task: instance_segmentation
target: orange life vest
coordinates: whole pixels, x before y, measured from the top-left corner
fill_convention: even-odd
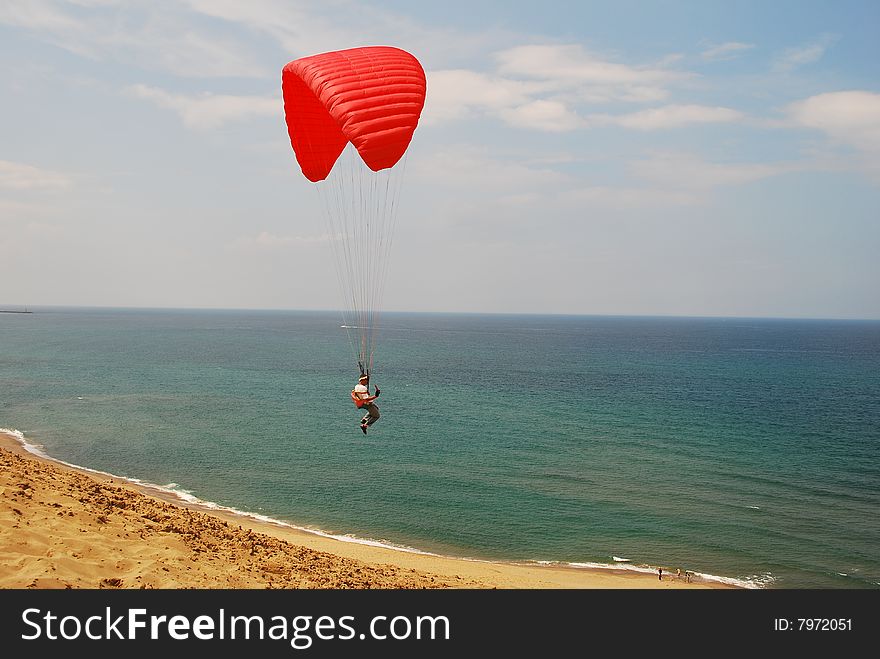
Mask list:
[[[357,409],[358,408],[362,408],[365,403],[358,395],[353,389],[351,392],[351,397]]]

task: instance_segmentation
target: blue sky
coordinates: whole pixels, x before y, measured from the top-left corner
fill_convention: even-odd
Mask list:
[[[0,269],[0,304],[315,309],[336,309],[340,297],[316,193],[298,170],[286,132],[280,95],[280,69],[293,58],[372,43],[394,45],[412,52],[427,70],[428,100],[408,156],[383,308],[391,310],[616,314],[880,318],[880,39],[880,2],[694,2],[379,2],[250,0],[7,1],[0,4]]]

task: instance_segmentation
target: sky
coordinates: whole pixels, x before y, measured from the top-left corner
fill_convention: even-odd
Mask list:
[[[427,73],[427,101],[408,153],[382,308],[397,311],[842,318],[880,318],[880,2],[866,1],[763,0],[447,1],[443,3],[267,0],[3,0],[0,14],[0,305],[279,309],[338,309],[342,301],[317,193],[298,168],[287,133],[281,96],[281,70],[288,61],[318,53],[366,45],[393,45],[416,55]]]

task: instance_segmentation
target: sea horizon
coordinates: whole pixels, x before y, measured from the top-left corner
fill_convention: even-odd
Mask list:
[[[390,315],[484,316],[590,318],[629,319],[733,320],[800,321],[827,321],[880,323],[880,318],[849,316],[814,316],[810,315],[796,316],[768,315],[690,314],[634,313],[594,313],[572,312],[436,310],[386,309],[378,313],[379,318]],[[337,314],[342,318],[343,310],[335,308],[279,307],[203,306],[124,305],[102,304],[39,304],[33,305],[0,303],[0,310],[13,311],[24,309],[31,311],[60,311],[64,310],[97,311],[218,312],[288,313],[324,313]]]

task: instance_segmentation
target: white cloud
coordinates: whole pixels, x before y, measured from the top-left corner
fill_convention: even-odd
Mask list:
[[[709,61],[722,61],[734,59],[740,55],[745,51],[754,48],[754,44],[738,42],[727,42],[722,44],[713,46],[702,52],[701,55],[702,59]]]
[[[796,125],[819,130],[838,141],[861,150],[880,152],[880,94],[856,90],[820,94],[792,104],[787,108],[788,116]]]
[[[89,33],[88,26],[64,10],[63,6],[51,0],[8,0],[0,5],[0,24],[21,28],[37,33],[50,42],[81,55],[90,55],[93,51],[90,45],[90,40],[84,40],[83,36]]]
[[[816,42],[802,46],[786,49],[776,60],[773,65],[773,70],[777,72],[789,72],[801,66],[813,63],[821,59],[825,52],[838,38],[833,35],[823,35]]]
[[[230,38],[194,21],[184,5],[164,3],[160,12],[153,3],[135,1],[124,3],[82,0],[67,3],[50,0],[8,0],[0,5],[0,23],[27,29],[35,36],[75,54],[92,59],[133,63],[146,69],[163,70],[182,76],[201,77],[266,77],[270,73],[257,64],[244,42]]]
[[[159,68],[185,77],[231,77],[266,78],[280,73],[276,71],[267,71],[237,41],[192,29],[183,30],[175,27],[164,26],[153,30],[149,30],[138,36],[133,45],[140,64],[145,68]],[[117,33],[115,37],[106,39],[106,47],[114,52],[122,52],[131,41],[130,35]]]
[[[616,116],[606,115],[595,115],[588,118],[591,124],[612,124],[643,131],[676,128],[692,124],[733,122],[742,119],[742,113],[728,108],[696,105],[668,105],[663,107],[648,109],[636,112]]]
[[[629,184],[596,185],[588,176],[566,174],[541,165],[526,166],[521,158],[506,159],[482,149],[461,145],[449,145],[418,161],[414,173],[419,181],[429,181],[432,189],[453,188],[452,192],[442,195],[468,212],[479,212],[480,222],[502,221],[508,223],[531,214],[552,212],[559,217],[580,217],[592,210],[637,211],[697,205],[704,202],[703,189],[681,184],[673,186],[662,180],[641,185],[639,181]],[[486,209],[494,207],[509,209],[509,214],[498,214]],[[477,196],[478,205],[469,205],[469,195]]]
[[[414,178],[428,182],[433,186],[446,186],[468,191],[481,198],[498,193],[508,194],[513,189],[519,194],[537,193],[542,195],[550,194],[569,179],[548,167],[530,166],[515,158],[506,159],[494,155],[487,149],[467,144],[449,144],[420,159],[417,163],[412,163]]]
[[[69,188],[73,182],[68,176],[54,171],[42,169],[26,164],[7,161],[0,161],[0,188],[4,188],[16,190],[56,190]]]
[[[527,45],[504,50],[495,55],[499,73],[510,78],[540,82],[542,90],[549,93],[562,94],[586,103],[605,103],[613,101],[636,102],[648,102],[666,98],[669,94],[667,85],[684,81],[690,78],[690,74],[657,66],[634,67],[602,59],[588,52],[581,45]],[[677,56],[663,60],[667,63],[677,61]]]
[[[545,80],[555,80],[561,83],[642,84],[653,82],[667,82],[687,77],[680,73],[658,68],[637,68],[603,60],[589,53],[581,45],[526,45],[505,50],[496,54],[495,58],[499,63],[499,71],[505,74]]]
[[[427,124],[479,115],[496,117],[516,127],[555,132],[575,130],[599,123],[613,123],[636,128],[650,128],[710,121],[733,121],[740,115],[724,108],[707,108],[700,106],[674,106],[646,111],[646,115],[625,115],[619,120],[609,116],[595,116],[597,121],[587,122],[582,118],[582,106],[615,102],[643,104],[665,100],[670,93],[666,86],[690,78],[688,74],[656,67],[632,67],[599,59],[577,45],[552,46],[532,45],[507,49],[496,54],[498,72],[489,74],[468,70],[449,70],[428,72],[428,101],[423,116]]]
[[[561,204],[577,209],[581,212],[588,208],[599,208],[623,210],[636,210],[647,209],[654,211],[661,207],[689,206],[700,203],[700,198],[692,192],[658,187],[606,186],[589,186],[570,190],[558,196],[557,201]]]
[[[344,9],[348,21],[341,22],[338,16],[321,17],[321,5],[285,0],[251,0],[244,2],[237,0],[186,0],[186,4],[195,12],[249,28],[269,35],[295,58],[315,53],[346,48],[354,44],[361,44],[364,38],[363,27],[365,23],[361,21],[359,30],[356,15],[362,13],[363,8],[350,4]],[[378,15],[373,15],[373,21],[378,20]]]
[[[177,113],[188,127],[203,130],[212,130],[228,122],[263,116],[278,116],[281,111],[278,98],[271,96],[262,97],[256,96],[240,96],[205,94],[198,96],[173,94],[164,90],[144,85],[134,85],[127,88],[128,92],[134,96],[148,100],[162,108],[171,110]]]
[[[673,189],[708,190],[723,186],[739,185],[805,168],[803,165],[784,163],[780,164],[752,163],[720,163],[710,162],[692,154],[673,152],[658,152],[632,164],[631,168],[634,174],[641,178]]]
[[[555,100],[536,100],[517,107],[505,110],[500,114],[508,123],[514,126],[552,132],[562,132],[575,129],[584,125],[582,120],[564,104]]]
[[[427,83],[429,91],[422,117],[425,122],[429,124],[451,119],[460,119],[474,114],[489,113],[497,113],[529,102],[532,94],[536,92],[536,87],[527,83],[484,74],[467,70],[446,70],[427,73]]]
[[[538,85],[489,76],[469,71],[442,71],[429,75],[430,94],[423,116],[426,124],[438,123],[445,120],[465,118],[473,114],[485,114],[498,117],[513,126],[545,131],[560,132],[601,125],[614,125],[644,131],[674,128],[701,123],[727,123],[742,120],[744,116],[741,112],[725,107],[695,105],[668,105],[620,115],[598,114],[580,116],[574,107],[577,100],[566,96],[551,96],[536,99],[544,88]],[[646,95],[642,100],[648,100],[652,96]]]
[[[38,30],[70,30],[78,27],[79,23],[58,9],[54,3],[37,0],[6,0],[0,7],[0,23],[12,26]]]
[[[656,68],[664,69],[671,65],[672,65],[683,60],[685,56],[681,53],[671,53],[662,57],[655,65]]]

